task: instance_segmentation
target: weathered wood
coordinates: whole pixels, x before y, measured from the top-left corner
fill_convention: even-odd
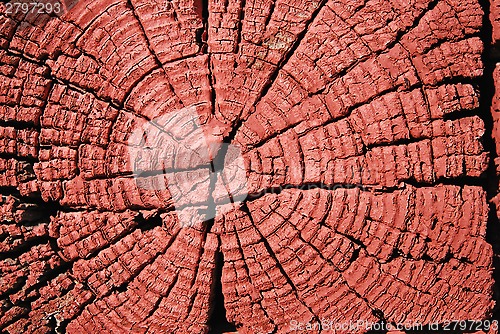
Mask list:
[[[10,333],[203,333],[216,329],[216,299],[223,304],[227,321],[238,333],[275,333],[306,332],[298,324],[317,324],[309,332],[317,333],[319,322],[342,325],[351,321],[436,324],[464,320],[489,320],[493,311],[493,249],[486,239],[488,219],[487,172],[490,157],[482,142],[489,126],[482,117],[479,84],[483,78],[483,18],[489,16],[493,27],[493,43],[500,41],[499,7],[495,0],[486,14],[478,0],[372,0],[228,1],[81,0],[65,2],[59,15],[6,13],[7,5],[0,3],[0,330]],[[498,140],[499,88],[492,106],[493,137]],[[195,119],[175,118],[183,110],[194,110]],[[363,327],[336,332],[367,332]],[[158,153],[175,152],[168,160]],[[239,148],[236,154],[221,143]],[[499,87],[499,69],[494,76]],[[141,130],[148,129],[142,142]]]

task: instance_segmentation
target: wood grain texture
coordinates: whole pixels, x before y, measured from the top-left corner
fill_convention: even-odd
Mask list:
[[[483,144],[485,135],[497,139],[500,108],[500,66],[494,74],[497,89],[492,105],[493,131],[482,114],[481,83],[485,71],[483,18],[490,17],[493,44],[500,42],[499,6],[494,0],[487,13],[478,0],[255,0],[197,1],[80,0],[67,2],[61,15],[6,13],[6,4],[0,3],[0,330],[10,333],[204,333],[214,330],[215,301],[223,299],[226,320],[240,333],[277,333],[306,332],[291,327],[294,322],[311,323],[330,321],[340,324],[353,321],[432,324],[452,320],[489,320],[494,310],[493,249],[488,240],[489,204],[487,171],[492,157],[499,156]],[[171,169],[186,171],[183,189],[142,187],[137,181],[129,142],[133,131],[152,121],[160,133],[170,125],[153,122],[194,105],[200,126],[217,143],[229,143],[241,149],[248,195],[242,203],[223,203],[215,190],[219,176],[198,177],[202,168],[227,159],[225,150],[215,150],[207,161],[184,158],[172,162]],[[182,227],[177,208],[192,205],[201,208],[216,205],[216,217]],[[150,182],[164,181],[161,166],[145,177]],[[193,192],[200,192],[193,204]]]

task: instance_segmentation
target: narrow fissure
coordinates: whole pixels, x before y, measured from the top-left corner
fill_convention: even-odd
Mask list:
[[[228,321],[226,315],[226,310],[224,304],[224,296],[222,290],[222,272],[224,261],[223,255],[221,251],[219,251],[216,256],[216,266],[214,274],[214,280],[212,294],[212,308],[208,324],[210,328],[208,334],[220,334],[228,332],[232,332],[236,331],[235,324]]]
[[[267,84],[263,88],[260,93],[254,105],[257,105],[260,101],[267,93],[272,85],[276,80],[280,70],[281,70],[294,54],[297,49],[307,33],[312,23],[314,22],[322,8],[323,8],[327,1],[323,0],[318,3],[317,7],[312,14],[309,20],[305,24],[303,29],[297,36],[291,47],[284,56],[279,62],[267,81]]]
[[[419,188],[441,185],[478,186],[483,187],[488,178],[484,174],[483,176],[477,177],[463,176],[452,179],[448,178],[440,178],[436,179],[432,182],[423,182],[412,179],[401,180],[401,182],[396,186],[389,186],[371,185],[359,184],[341,183],[327,184],[320,182],[309,182],[297,185],[298,184],[287,184],[277,187],[268,187],[256,192],[248,194],[247,198],[250,202],[261,198],[269,194],[280,195],[284,190],[293,189],[308,191],[307,190],[319,189],[332,191],[340,189],[358,189],[361,191],[381,193],[391,193],[396,191],[405,189],[408,186]]]
[[[216,217],[217,211],[217,205],[214,198],[213,194],[215,190],[217,181],[220,177],[222,181],[222,174],[224,167],[224,165],[229,146],[228,144],[223,143],[220,147],[215,157],[213,157],[210,163],[210,177],[209,194],[206,213],[208,217]],[[208,227],[207,231],[210,232],[214,224],[215,219],[213,218],[206,221],[207,227]],[[232,196],[228,191],[228,195],[230,198],[231,203],[232,201]]]
[[[209,14],[208,7],[208,0],[198,0],[194,1],[194,10],[198,16],[202,21],[203,27],[196,31],[196,42],[200,48],[200,53],[208,53],[208,47],[207,43],[208,37],[208,30],[209,26],[208,21]]]
[[[484,44],[484,50],[482,58],[484,65],[484,70],[483,77],[479,84],[480,92],[480,103],[479,116],[483,119],[485,128],[485,134],[483,138],[484,149],[490,153],[490,160],[483,186],[487,193],[487,197],[489,204],[489,211],[486,238],[487,242],[492,245],[494,254],[493,262],[495,283],[494,290],[494,297],[496,304],[493,314],[493,319],[500,319],[500,248],[500,224],[495,206],[491,201],[498,191],[498,178],[496,174],[495,158],[497,158],[496,149],[496,144],[493,138],[493,118],[491,111],[495,90],[493,74],[496,63],[495,49],[492,45],[492,25],[489,19],[490,11],[490,0],[478,0],[484,12],[481,38]]]
[[[211,161],[210,173],[210,177],[209,192],[206,212],[206,216],[211,218],[205,221],[207,228],[207,232],[205,233],[210,233],[215,222],[216,210],[217,210],[213,194],[215,190],[218,174],[215,168],[214,162]]]

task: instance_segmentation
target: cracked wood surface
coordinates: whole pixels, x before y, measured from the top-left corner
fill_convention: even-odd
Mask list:
[[[493,130],[481,113],[481,81],[485,72],[485,40],[500,45],[499,5],[493,0],[488,10],[477,0],[320,0],[280,1],[255,0],[199,1],[78,0],[68,2],[61,15],[7,14],[4,2],[0,6],[0,330],[10,333],[197,333],[216,332],[213,319],[220,280],[226,319],[240,333],[290,333],[291,322],[346,321],[443,323],[450,320],[483,320],[491,318],[493,307],[493,247],[486,241],[489,209],[486,174],[491,160],[483,140],[487,130],[497,139],[500,95],[497,91],[492,103]],[[145,122],[193,105],[203,128],[209,128],[216,139],[241,147],[247,178],[248,198],[241,204],[221,204],[216,218],[181,228],[175,206],[192,205],[187,194],[173,196],[173,189],[143,189],[137,184],[130,161],[129,140],[133,130]],[[207,162],[187,159],[170,166],[196,174]],[[219,200],[215,194],[206,193],[193,204],[202,207]],[[492,34],[484,38],[483,16],[491,18]],[[211,180],[198,178],[191,191],[207,188]],[[500,88],[500,64],[494,74],[496,86]],[[156,183],[153,175],[144,178]]]

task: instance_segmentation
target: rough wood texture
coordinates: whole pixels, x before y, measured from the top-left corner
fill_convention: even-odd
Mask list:
[[[500,160],[500,130],[499,126],[500,116],[500,55],[499,51],[500,41],[500,2],[492,0],[490,2],[490,22],[492,26],[492,36],[491,41],[492,45],[487,62],[487,65],[490,69],[492,80],[489,82],[494,86],[489,88],[492,96],[491,106],[493,147],[495,148],[491,154],[492,161],[489,174],[492,182],[490,184],[490,193],[491,201],[493,205],[492,210],[496,210],[496,217],[492,214],[493,219],[490,226],[490,242],[494,245],[496,274],[497,285],[500,278],[500,245]],[[491,94],[487,93],[488,97]]]
[[[494,44],[496,44],[500,43],[500,3],[497,1],[491,0],[490,3],[490,19],[493,29],[492,39]]]
[[[450,321],[491,319],[493,308],[493,249],[486,239],[489,207],[484,176],[489,166],[489,153],[482,144],[486,129],[481,113],[479,85],[484,73],[482,28],[484,15],[492,17],[493,39],[499,40],[498,3],[486,14],[478,0],[376,0],[224,1],[82,0],[67,2],[61,15],[5,14],[6,4],[0,4],[0,329],[8,333],[203,333],[216,329],[221,296],[226,319],[240,333],[290,333],[295,322],[318,324],[325,321],[341,324],[351,321],[434,324]],[[227,142],[242,149],[248,196],[242,203],[225,203],[218,197],[219,173],[199,178],[198,170],[227,159],[225,149],[209,151],[209,159],[177,159],[170,169],[187,171],[182,189],[145,187],[138,183],[131,159],[130,137],[144,122],[154,121],[188,107],[195,108],[200,125],[214,143]],[[193,205],[194,210],[215,206],[216,217],[182,227],[177,208]],[[499,91],[493,104],[494,138],[498,135]],[[151,184],[165,180],[153,172],[142,180]],[[500,69],[494,74],[500,88]],[[201,194],[193,203],[192,192]]]
[[[494,157],[496,157],[494,161],[496,169],[496,175],[499,176],[500,174],[500,109],[500,64],[497,64],[493,71],[494,87],[495,87],[491,110],[492,117],[493,121],[493,131],[492,136],[495,142],[496,150]],[[497,209],[497,216],[500,217],[500,194],[496,191],[497,194],[492,200],[495,205]],[[500,188],[500,183],[498,183],[498,177],[497,179],[497,190]]]

